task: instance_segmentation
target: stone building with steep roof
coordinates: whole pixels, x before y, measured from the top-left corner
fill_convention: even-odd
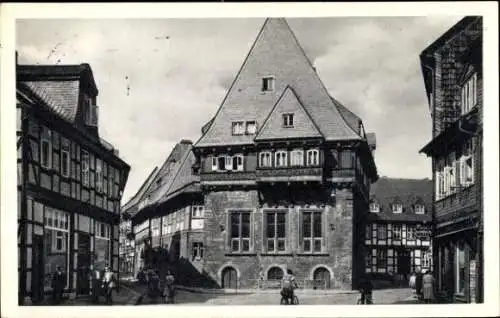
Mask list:
[[[332,288],[353,288],[364,271],[364,231],[363,216],[368,209],[370,184],[377,180],[378,176],[372,152],[375,148],[374,135],[366,134],[361,119],[331,97],[286,21],[280,18],[269,18],[265,22],[219,108],[213,117],[202,129],[202,135],[193,148],[199,170],[200,186],[203,194],[204,220],[201,242],[206,250],[197,266],[223,288],[253,288],[263,278],[263,284],[274,285],[289,268],[303,287]]]
[[[374,278],[407,280],[410,273],[425,269],[432,270],[432,239],[431,235],[432,225],[432,180],[426,179],[400,179],[383,177],[371,186],[370,205],[370,213],[366,216],[365,239],[366,252],[365,259],[365,272]]]
[[[18,177],[18,208],[19,304],[42,303],[45,297],[52,289],[52,277],[59,266],[66,277],[64,291],[71,297],[78,295],[88,295],[92,286],[90,275],[92,269],[103,269],[107,263],[114,272],[119,271],[119,237],[120,201],[130,168],[119,156],[117,149],[99,136],[97,100],[98,91],[91,68],[88,64],[74,65],[16,65]]]

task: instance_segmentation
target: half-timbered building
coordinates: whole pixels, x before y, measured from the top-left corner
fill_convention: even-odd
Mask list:
[[[483,302],[483,236],[482,131],[483,86],[482,67],[482,17],[471,16],[464,18],[431,44],[421,53],[420,57],[425,87],[433,122],[432,139],[421,151],[431,157],[434,181],[435,257],[437,279],[439,290],[458,302]]]
[[[382,177],[372,185],[371,190],[369,213],[366,217],[365,236],[365,272],[374,278],[398,280],[407,280],[410,274],[424,269],[432,270],[432,244],[431,240],[432,220],[432,180],[426,179],[398,179]]]
[[[130,168],[118,155],[118,150],[99,136],[97,100],[98,92],[90,66],[86,64],[76,65],[17,65],[17,99],[18,143],[18,233],[19,303],[24,304],[43,301],[44,295],[52,289],[52,275],[59,266],[66,276],[65,292],[71,296],[88,295],[91,287],[90,272],[93,268],[103,269],[107,263],[113,271],[118,272],[118,238],[120,214],[120,201]]]

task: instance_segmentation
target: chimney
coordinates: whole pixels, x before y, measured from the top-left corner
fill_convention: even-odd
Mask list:
[[[182,144],[188,144],[188,145],[192,144],[192,141],[187,139],[183,139],[179,142]]]

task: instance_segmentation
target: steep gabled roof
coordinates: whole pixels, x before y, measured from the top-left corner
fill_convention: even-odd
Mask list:
[[[422,221],[431,222],[432,200],[432,195],[433,187],[432,180],[428,179],[402,179],[382,177],[376,183],[372,184],[370,192],[370,200],[374,202],[378,202],[380,206],[380,212],[376,213],[368,213],[367,219],[371,221],[379,220],[380,221],[412,221],[417,222]],[[392,213],[392,205],[395,203],[401,203],[403,206],[403,213]],[[418,214],[414,213],[414,205],[423,204],[425,208],[425,214]]]
[[[149,187],[159,169],[155,167],[148,176],[134,196],[126,203],[123,205],[122,210],[123,213],[129,213],[132,215],[134,214],[134,210],[136,210],[137,206],[137,205],[142,198],[144,194]]]
[[[282,95],[265,121],[255,138],[255,141],[290,138],[323,137],[322,136],[317,127],[291,87],[287,86]],[[287,128],[283,126],[283,115],[289,113],[294,113],[293,123],[293,127]]]
[[[331,99],[327,91],[284,18],[268,18],[265,22],[213,120],[196,144],[197,147],[242,144],[253,144],[253,136],[249,135],[232,136],[231,131],[231,123],[237,121],[255,121],[261,126],[286,88],[290,86],[326,140],[356,140],[360,138],[345,121]],[[267,76],[274,76],[275,86],[273,91],[262,92],[262,78]]]

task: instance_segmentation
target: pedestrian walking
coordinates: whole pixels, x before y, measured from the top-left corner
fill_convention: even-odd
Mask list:
[[[172,303],[174,302],[175,290],[174,285],[175,279],[172,273],[168,270],[166,275],[165,282],[166,287],[164,292],[165,300],[166,303]]]
[[[417,270],[416,276],[416,280],[415,285],[416,292],[418,299],[421,299],[422,291],[422,279],[423,277],[422,272],[419,267]]]
[[[101,293],[101,279],[102,275],[100,270],[99,270],[97,266],[96,265],[92,272],[91,276],[92,280],[92,302],[97,304],[98,302],[99,304],[99,296]]]
[[[57,266],[56,272],[53,275],[52,281],[53,295],[53,302],[55,305],[60,304],[62,300],[62,296],[66,283],[65,275],[64,274],[60,266]]]
[[[366,274],[363,278],[362,276],[358,289],[361,293],[361,298],[360,298],[358,303],[361,304],[371,304],[373,303],[372,298],[373,289],[373,285],[370,279]]]
[[[416,274],[413,272],[410,277],[409,282],[409,288],[411,288],[415,293],[416,283]]]
[[[105,269],[103,274],[103,278],[102,283],[103,283],[102,287],[105,293],[106,299],[106,303],[111,305],[112,301],[112,292],[115,287],[115,282],[114,273],[110,270],[109,265],[106,264]]]
[[[433,275],[431,271],[424,273],[422,280],[424,282],[422,283],[423,287],[422,286],[423,292],[423,298],[425,303],[431,303],[434,299],[435,298],[434,291],[435,281]]]

